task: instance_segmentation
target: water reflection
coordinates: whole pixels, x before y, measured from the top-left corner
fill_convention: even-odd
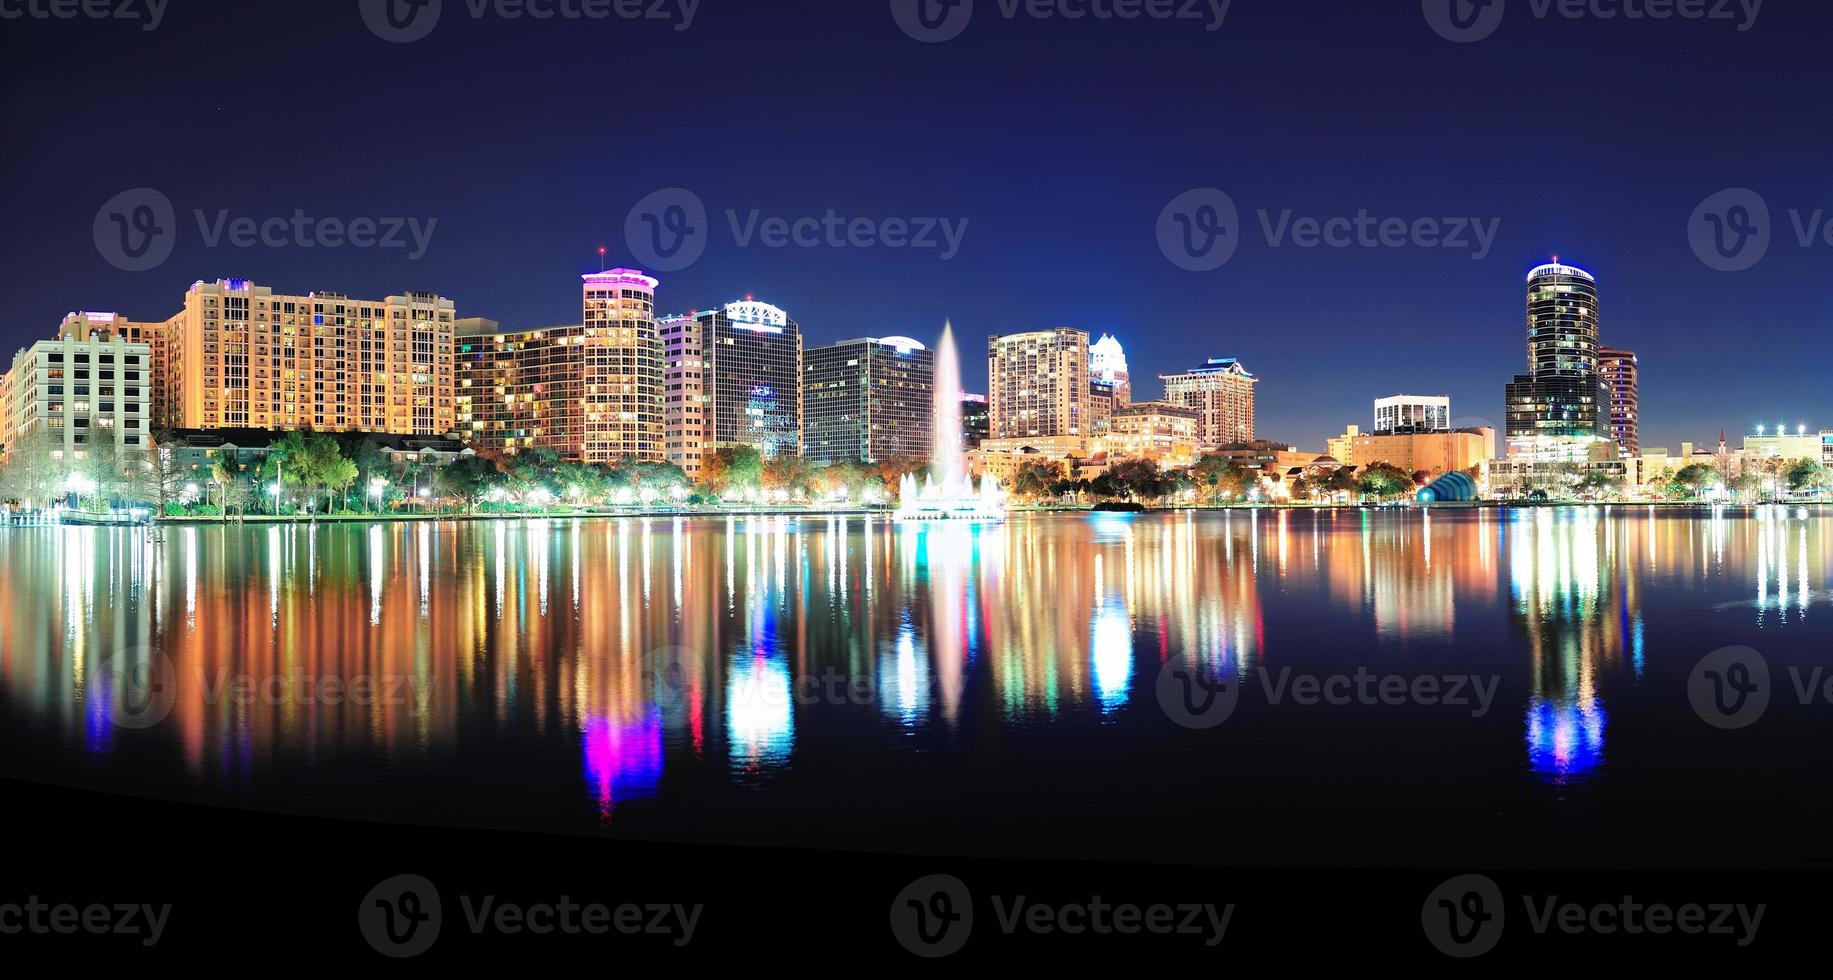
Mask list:
[[[32,729],[34,751],[109,762],[134,745],[154,747],[135,765],[160,767],[203,791],[319,771],[358,772],[384,793],[392,772],[431,771],[498,786],[510,770],[564,757],[573,799],[606,824],[669,802],[674,778],[722,778],[730,785],[767,794],[810,752],[941,752],[968,759],[987,746],[1058,728],[1131,744],[1167,737],[1152,691],[1161,663],[1180,654],[1214,675],[1240,678],[1259,668],[1402,670],[1421,657],[1501,676],[1529,777],[1561,785],[1604,775],[1614,706],[1641,697],[1648,660],[1645,593],[1666,595],[1669,607],[1719,595],[1756,629],[1801,631],[1814,622],[1833,545],[1824,512],[1785,508],[1683,514],[1644,508],[1585,507],[1463,512],[1238,512],[1019,518],[997,526],[903,526],[858,515],[297,527],[7,530],[0,579],[0,705]],[[121,725],[119,698],[91,683],[99,663],[173,666],[167,713],[143,730]],[[1265,751],[1330,730],[1332,716],[1268,712]]]

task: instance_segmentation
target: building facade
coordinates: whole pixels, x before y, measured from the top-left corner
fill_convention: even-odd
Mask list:
[[[664,423],[666,457],[694,478],[699,478],[707,458],[721,448],[750,446],[767,458],[797,454],[801,451],[803,350],[799,325],[778,307],[749,299],[686,317],[667,317],[662,324],[667,376]]]
[[[1423,471],[1436,475],[1452,472],[1482,470],[1495,456],[1495,430],[1485,427],[1439,431],[1362,433],[1353,425],[1344,434],[1329,441],[1328,455],[1346,466],[1364,467],[1378,463],[1386,463],[1412,473]]]
[[[621,268],[583,276],[583,335],[572,345],[579,348],[579,440],[582,458],[592,462],[631,459],[653,462],[664,460],[664,351],[654,309],[658,280],[636,270]]]
[[[1598,291],[1595,279],[1588,271],[1555,262],[1530,271],[1527,288],[1527,330],[1530,373],[1518,376],[1505,388],[1507,457],[1539,462],[1574,462],[1615,457],[1610,426],[1611,393],[1600,372]]]
[[[509,455],[547,445],[568,460],[586,463],[615,463],[629,459],[654,462],[664,459],[664,388],[663,345],[654,311],[657,280],[633,269],[616,269],[583,277],[582,324],[500,332],[493,321],[469,318],[456,324],[456,425],[460,435],[479,451]]]
[[[17,353],[0,389],[0,443],[9,451],[47,451],[62,461],[86,459],[93,453],[106,452],[124,458],[151,450],[153,349],[149,343],[129,341],[133,331],[116,327],[123,321],[113,313],[79,313],[65,319],[55,340],[42,341]],[[43,443],[34,442],[37,433],[42,433]]]
[[[1132,393],[1129,368],[1123,347],[1115,337],[1104,333],[1090,348],[1090,376],[1092,381],[1104,385],[1112,392],[1116,407],[1132,404]]]
[[[1165,389],[1164,401],[1197,411],[1199,415],[1198,440],[1201,448],[1216,448],[1229,445],[1252,443],[1256,440],[1255,390],[1259,380],[1235,358],[1212,358],[1193,370],[1178,374],[1160,375]]]
[[[963,430],[962,443],[964,450],[972,450],[979,447],[983,441],[990,437],[990,416],[987,396],[963,392],[961,414]]]
[[[1376,400],[1374,404],[1375,420],[1374,431],[1378,433],[1439,432],[1450,430],[1451,415],[1449,396],[1396,395]]]
[[[1066,437],[1085,440],[1090,434],[1089,335],[1073,327],[989,337],[989,421],[990,439],[1020,439],[1034,437]]]
[[[806,349],[803,359],[803,424],[802,455],[816,462],[877,462],[897,457],[927,458],[932,451],[935,414],[935,352],[910,337],[852,339]]]
[[[1102,441],[1110,455],[1150,459],[1173,467],[1193,463],[1198,446],[1198,434],[1201,418],[1198,411],[1163,401],[1135,403],[1116,409],[1109,432]]]
[[[1634,352],[1608,347],[1599,347],[1600,372],[1611,393],[1610,414],[1610,430],[1621,457],[1628,458],[1639,455],[1639,360]]]

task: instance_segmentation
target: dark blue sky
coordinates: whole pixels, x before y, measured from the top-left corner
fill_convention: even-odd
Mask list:
[[[999,0],[981,0],[965,33],[943,44],[920,44],[899,30],[884,0],[702,0],[688,31],[663,22],[475,19],[454,0],[425,40],[391,45],[366,29],[355,0],[252,4],[172,0],[157,31],[128,22],[0,20],[0,204],[8,224],[0,303],[8,348],[45,336],[69,309],[116,310],[146,320],[170,315],[191,280],[243,276],[292,292],[331,288],[366,297],[420,288],[454,297],[461,312],[524,327],[577,320],[579,273],[596,269],[600,244],[616,264],[637,264],[623,238],[626,215],[651,191],[686,187],[712,211],[710,247],[691,268],[662,275],[662,307],[687,311],[753,294],[789,309],[814,343],[870,333],[934,337],[947,316],[964,340],[967,384],[984,384],[986,334],[1061,325],[1118,333],[1128,349],[1140,398],[1157,394],[1155,376],[1216,355],[1240,356],[1261,377],[1261,434],[1317,449],[1346,423],[1368,424],[1373,397],[1396,392],[1449,393],[1460,420],[1500,419],[1503,384],[1525,365],[1523,275],[1554,253],[1599,275],[1605,340],[1642,354],[1645,446],[1711,440],[1761,421],[1833,427],[1833,387],[1825,382],[1833,246],[1799,244],[1788,211],[1833,213],[1832,60],[1823,55],[1833,15],[1820,0],[1767,0],[1755,22],[1536,17],[1537,0],[1512,0],[1492,37],[1457,45],[1435,34],[1417,0],[1234,0],[1220,31],[1197,22],[1006,19]],[[960,254],[945,262],[935,249],[739,247],[723,214],[968,220]],[[193,212],[239,216],[437,218],[428,250],[208,245]],[[1260,226],[1290,208],[1295,217],[1472,218],[1501,222],[1493,249],[1272,246]],[[1763,262],[1735,275],[1706,268],[1688,242],[1688,220],[1705,197],[1727,187],[1755,188],[1772,210],[1774,239]],[[1240,208],[1239,252],[1218,271],[1188,273],[1160,252],[1156,221],[1172,198],[1199,186],[1224,189]],[[138,186],[165,193],[179,215],[175,251],[153,271],[123,272],[101,255],[92,228],[105,201]]]

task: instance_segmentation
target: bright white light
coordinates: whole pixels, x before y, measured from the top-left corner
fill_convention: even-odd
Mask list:
[[[371,495],[379,498],[384,494],[389,484],[387,480],[380,478],[376,478],[371,480],[369,487],[369,492]]]
[[[67,480],[67,487],[69,491],[80,495],[92,494],[97,488],[95,481],[79,473],[71,473]]]
[[[269,494],[275,497],[279,497],[283,491],[280,483],[277,481],[269,485],[268,492]]]

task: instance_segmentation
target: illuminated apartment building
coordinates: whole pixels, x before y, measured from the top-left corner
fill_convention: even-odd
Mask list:
[[[512,455],[536,446],[548,446],[571,461],[612,464],[628,458],[649,461],[663,460],[663,387],[662,344],[653,312],[657,280],[634,270],[619,269],[585,276],[581,324],[499,333],[496,322],[474,318],[458,324],[456,400],[459,434],[478,451]]]
[[[1160,376],[1166,392],[1163,401],[1197,411],[1199,415],[1197,437],[1200,447],[1213,448],[1254,442],[1256,431],[1255,388],[1259,380],[1235,358],[1211,358],[1202,365],[1185,373]]]
[[[991,439],[1020,439],[1034,437],[1062,437],[1085,440],[1092,434],[1090,357],[1087,333],[1072,327],[989,337],[989,427]]]
[[[65,319],[57,339],[39,342],[17,354],[0,387],[0,445],[13,452],[23,449],[21,441],[41,431],[47,434],[47,444],[41,447],[60,459],[75,460],[101,448],[124,456],[149,449],[154,370],[152,345],[131,339],[142,335],[145,325],[126,321],[111,313],[76,313]]]
[[[161,355],[165,385],[161,418],[168,427],[188,429],[251,428],[280,430],[359,431],[398,434],[446,434],[454,428],[454,305],[451,300],[422,292],[366,301],[331,292],[286,296],[244,279],[195,283],[186,294],[184,309],[167,322]]]
[[[1505,389],[1507,458],[1541,463],[1582,462],[1614,456],[1610,417],[1613,394],[1600,373],[1598,289],[1595,278],[1588,271],[1556,262],[1533,269],[1528,276],[1527,317],[1530,374],[1516,376]]]
[[[1601,346],[1599,352],[1600,371],[1611,393],[1610,426],[1612,435],[1623,458],[1639,456],[1639,360],[1633,352]]]

